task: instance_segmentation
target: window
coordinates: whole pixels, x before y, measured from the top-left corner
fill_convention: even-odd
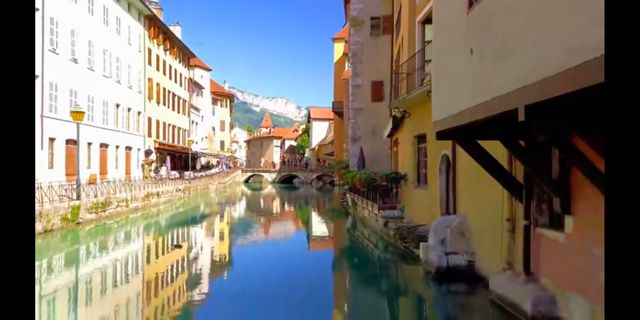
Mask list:
[[[416,142],[417,148],[416,153],[417,157],[416,186],[427,186],[427,144],[426,135],[422,135],[416,136]]]
[[[162,72],[165,77],[166,75],[166,61],[167,60],[163,59],[162,64]]]
[[[152,138],[152,121],[151,117],[148,117],[147,126],[147,136],[148,138]]]
[[[127,73],[127,84],[129,89],[133,88],[132,87],[131,78],[131,64],[128,64]]]
[[[225,237],[225,233],[224,230],[220,230],[219,235],[219,241],[224,241]]]
[[[148,66],[152,66],[152,52],[151,48],[148,48],[147,57],[147,62]]]
[[[121,61],[119,57],[116,57],[116,81],[117,83],[121,83]]]
[[[172,125],[171,128],[171,143],[175,143],[175,129],[176,129],[175,125]]]
[[[78,105],[77,94],[77,90],[71,89],[70,90],[69,107],[70,108],[74,107],[74,106]]]
[[[57,114],[58,112],[58,87],[57,83],[49,82],[49,112],[52,113]]]
[[[160,83],[156,83],[156,102],[159,106],[160,103],[161,95],[161,90]]]
[[[107,61],[108,51],[107,49],[103,49],[103,75],[107,76]]]
[[[128,25],[127,28],[127,39],[129,40],[127,40],[129,45],[131,46],[131,25]]]
[[[172,65],[169,65],[169,73],[168,77],[169,75],[169,80],[173,80],[172,79],[173,68]]]
[[[116,16],[116,33],[119,37],[121,34],[121,20],[119,16]]]
[[[77,63],[76,48],[77,36],[77,32],[75,29],[71,29],[70,34],[70,56],[72,61],[76,63]]]
[[[129,131],[130,131],[131,117],[131,108],[128,108],[127,111],[126,126],[126,130]]]
[[[378,37],[382,35],[382,21],[381,17],[370,17],[370,36],[373,37]]]
[[[103,105],[102,112],[102,125],[107,126],[108,124],[108,101],[104,100],[103,99],[102,107]]]
[[[95,15],[94,14],[94,0],[88,0],[88,14],[91,16]]]
[[[118,169],[119,157],[119,147],[120,146],[116,145],[115,152],[115,169]],[[114,274],[115,276],[115,271]]]
[[[224,132],[225,130],[225,122],[224,120],[220,120],[220,132]]]
[[[160,140],[160,122],[157,118],[156,120],[156,139],[159,140]]]
[[[525,183],[533,193],[531,197],[531,210],[534,220],[536,228],[541,228],[553,230],[561,232],[565,232],[565,215],[570,214],[569,171],[570,168],[559,149],[546,142],[542,142],[532,144],[533,150],[531,154],[537,155],[538,164],[537,166],[540,170],[534,175],[530,175],[525,179]],[[553,183],[558,194],[552,193],[549,189],[544,186]]]
[[[137,113],[136,119],[136,123],[135,130],[137,132],[141,132],[140,129],[141,113],[139,110]]]
[[[167,98],[167,92],[166,88],[163,87],[162,90],[162,105],[165,106],[166,106]]]
[[[177,83],[177,69],[174,68],[174,78],[173,76],[174,80],[174,83]]]
[[[119,110],[120,106],[119,104],[115,104],[114,109],[114,127],[117,128],[118,128],[119,124],[119,119],[118,114],[119,116]]]
[[[108,13],[108,9],[106,5],[103,5],[103,23],[107,28],[109,25],[109,20]]]
[[[220,151],[224,151],[225,149],[225,142],[224,140],[220,140]]]
[[[95,97],[88,95],[87,102],[87,121],[90,122],[94,122],[95,108]]]
[[[94,53],[94,49],[93,42],[90,40],[88,40],[88,67],[92,70],[93,70],[95,66]]]
[[[49,38],[49,46],[51,51],[56,52],[58,49],[58,20],[52,17],[50,17]]]
[[[153,82],[152,78],[148,78],[148,90],[147,88],[148,96],[148,100],[151,101],[153,100]]]
[[[476,5],[480,0],[468,0],[468,9],[470,9]]]
[[[159,72],[160,70],[160,58],[158,54],[156,54],[156,71]]]
[[[167,141],[166,132],[167,134],[167,129],[166,122],[163,121],[163,132],[162,139],[165,141]]]
[[[55,138],[49,138],[48,141],[48,169],[53,169],[54,167],[54,148]]]
[[[87,144],[87,169],[91,169],[91,154],[92,144],[93,143],[89,142]]]

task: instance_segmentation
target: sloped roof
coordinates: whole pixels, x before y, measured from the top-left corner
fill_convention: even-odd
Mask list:
[[[212,79],[210,79],[210,87],[211,93],[219,94],[221,95],[225,95],[233,98],[234,97],[233,93],[232,93],[224,88],[224,87]]]
[[[349,29],[348,25],[344,27],[332,38],[334,40],[338,40],[347,39],[349,34]]]
[[[203,62],[200,58],[196,57],[190,59],[190,66],[195,67],[197,67],[208,71],[212,71],[212,69]]]
[[[273,128],[273,125],[270,116],[268,112],[266,112],[261,123],[259,127],[262,128]]]
[[[333,118],[333,112],[331,108],[329,107],[309,107],[308,110],[309,114],[309,118],[315,120],[332,120]]]

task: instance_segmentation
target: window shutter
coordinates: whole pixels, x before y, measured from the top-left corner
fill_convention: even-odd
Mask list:
[[[384,100],[384,82],[382,81],[372,81],[371,84],[371,101],[374,102],[383,102]]]
[[[386,15],[382,16],[382,33],[383,35],[387,35],[392,34],[393,28],[393,17],[390,13],[389,15]]]

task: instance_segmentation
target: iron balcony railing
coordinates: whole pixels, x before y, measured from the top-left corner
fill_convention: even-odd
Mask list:
[[[409,58],[394,68],[392,75],[392,102],[401,98],[419,88],[429,86],[431,85],[431,72],[432,50],[432,41],[427,41],[424,46]]]

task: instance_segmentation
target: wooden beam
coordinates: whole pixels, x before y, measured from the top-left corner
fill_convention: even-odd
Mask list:
[[[458,140],[455,142],[491,176],[515,198],[518,202],[523,203],[523,192],[524,188],[521,182],[516,179],[507,169],[476,141],[472,140]]]
[[[542,183],[542,187],[548,192],[557,197],[563,198],[562,197],[559,186],[550,179],[547,175],[542,172],[537,164],[535,156],[528,152],[525,146],[524,146],[514,139],[500,139],[501,144],[519,160],[522,164],[536,179],[537,180]]]
[[[560,150],[567,158],[596,188],[604,195],[605,185],[605,174],[599,170],[599,168],[582,152],[570,143],[563,141],[554,141],[553,143],[557,145]]]

